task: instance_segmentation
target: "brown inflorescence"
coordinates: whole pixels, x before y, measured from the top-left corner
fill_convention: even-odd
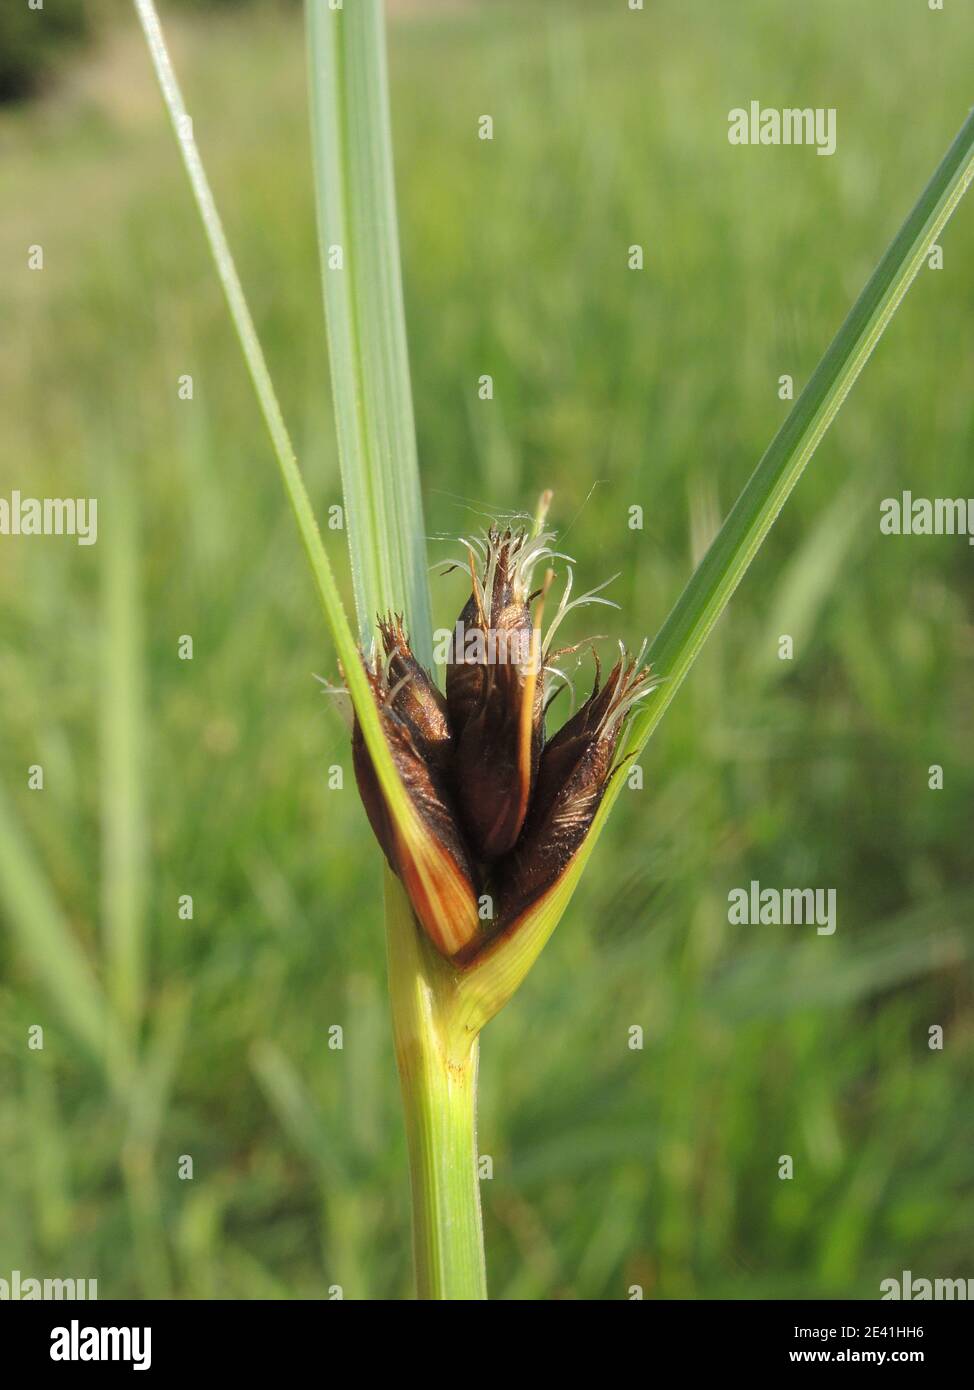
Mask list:
[[[423,831],[423,854],[418,857],[398,831],[382,793],[357,720],[353,732],[353,759],[359,790],[371,824],[390,865],[405,886],[420,924],[441,953],[463,966],[556,886],[586,837],[615,768],[615,756],[626,714],[655,684],[648,670],[623,652],[603,685],[597,660],[593,693],[547,743],[545,737],[546,684],[552,634],[569,606],[570,580],[544,647],[540,629],[545,584],[531,591],[532,573],[539,560],[551,555],[546,536],[530,539],[525,532],[492,528],[480,543],[482,576],[470,551],[471,595],[457,621],[447,666],[445,698],[412,653],[400,617],[379,620],[381,648],[366,669],[388,747]]]

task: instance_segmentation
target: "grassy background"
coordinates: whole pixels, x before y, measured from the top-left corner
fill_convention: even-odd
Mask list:
[[[311,676],[335,666],[151,74],[132,19],[123,15],[43,103],[0,113],[1,494],[99,497],[99,544],[45,538],[0,540],[0,909],[11,931],[0,934],[0,1273],[97,1277],[101,1294],[248,1297],[403,1297],[410,1287],[405,1156],[387,1017],[376,852],[352,784],[347,739]],[[970,1276],[974,1229],[972,739],[971,551],[962,538],[881,538],[878,501],[887,495],[966,496],[970,490],[974,207],[965,206],[944,238],[945,268],[921,278],[643,760],[645,791],[626,793],[569,913],[520,995],[484,1034],[480,1147],[494,1162],[483,1188],[492,1296],[620,1298],[637,1282],[649,1297],[875,1296],[888,1275]],[[650,0],[642,15],[608,0],[593,5],[396,5],[390,38],[408,325],[432,560],[492,509],[528,508],[546,484],[585,586],[618,571],[619,614],[578,620],[637,642],[654,631],[787,408],[776,394],[782,372],[801,385],[970,106],[968,17],[911,0],[822,0],[813,7]],[[320,516],[340,499],[319,297],[299,15],[284,5],[176,21],[171,32],[190,110]],[[750,101],[838,108],[838,154],[730,147],[726,112]],[[837,888],[838,931],[728,925],[725,894],[750,882]],[[449,624],[462,600],[462,580],[432,578],[437,621]],[[495,116],[493,143],[475,139],[480,114]],[[27,791],[27,766],[44,766],[44,792]],[[29,244],[44,245],[44,271],[26,270]],[[777,660],[779,633],[794,635],[795,660]],[[494,375],[495,400],[477,400],[477,377]],[[633,242],[646,248],[641,274],[625,266]],[[42,1053],[25,1046],[32,1024],[46,1029]],[[345,790],[327,789],[331,764],[346,769]],[[643,532],[627,529],[630,505],[646,509]],[[177,399],[180,374],[193,374],[194,400]],[[193,635],[194,660],[176,658],[180,634]],[[944,766],[944,790],[927,789],[931,763]],[[794,1180],[778,1180],[780,1154],[794,1156]],[[182,893],[194,895],[194,920],[176,915]],[[931,1025],[945,1028],[943,1052],[926,1045]]]

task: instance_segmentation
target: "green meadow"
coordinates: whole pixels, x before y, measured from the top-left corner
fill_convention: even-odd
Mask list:
[[[0,1274],[97,1278],[100,1297],[401,1298],[411,1290],[407,1163],[385,995],[383,924],[373,905],[381,861],[355,790],[347,732],[315,675],[337,681],[336,663],[134,16],[123,7],[37,101],[0,109],[0,495],[97,498],[98,541],[0,535]],[[641,761],[643,789],[626,789],[567,914],[524,987],[483,1036],[479,1137],[490,1296],[509,1299],[713,1298],[877,1298],[882,1278],[974,1275],[974,850],[974,553],[965,536],[880,534],[885,497],[967,498],[974,452],[974,205],[968,199],[945,232],[942,269],[924,269]],[[600,633],[636,648],[657,629],[786,412],[781,377],[803,384],[970,108],[970,14],[918,0],[646,2],[423,4],[391,6],[390,67],[406,309],[431,565],[463,556],[456,539],[555,490],[552,518],[582,591],[604,581],[619,608],[574,612],[569,640]],[[290,3],[191,14],[160,1],[198,139],[333,561],[351,603],[344,534],[327,526],[341,500],[316,247],[302,16]],[[837,152],[730,145],[727,112],[750,104],[836,108]],[[751,886],[835,890],[835,929],[729,921],[728,894]],[[462,573],[429,575],[437,625],[451,625],[466,596]],[[585,695],[593,664],[584,650],[564,668]]]

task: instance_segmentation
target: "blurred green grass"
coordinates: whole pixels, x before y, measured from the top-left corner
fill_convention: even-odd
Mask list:
[[[99,544],[5,538],[0,548],[2,909],[17,929],[0,938],[0,1270],[97,1276],[101,1294],[248,1297],[402,1297],[410,1287],[405,1157],[384,994],[384,944],[374,897],[378,858],[351,782],[347,741],[311,674],[335,672],[260,423],[134,24],[126,20],[44,104],[0,115],[0,384],[5,440],[0,492],[99,497]],[[974,1220],[971,970],[974,643],[970,551],[959,538],[880,538],[877,506],[884,495],[967,496],[973,435],[971,208],[963,208],[944,239],[945,270],[924,272],[644,759],[645,791],[627,793],[568,915],[518,998],[484,1034],[480,1147],[495,1163],[483,1187],[492,1296],[620,1298],[637,1282],[649,1297],[873,1296],[889,1274],[969,1275]],[[798,15],[764,0],[694,7],[664,0],[638,15],[610,5],[406,7],[390,34],[406,306],[432,561],[487,511],[528,507],[547,484],[585,586],[620,570],[611,630],[636,643],[657,626],[784,413],[777,377],[803,382],[970,105],[963,15],[896,0],[826,1]],[[270,10],[176,24],[174,46],[193,119],[319,513],[340,499],[317,278],[300,22]],[[732,149],[726,111],[751,100],[838,108],[838,154]],[[728,925],[725,894],[750,880],[837,888],[838,932]],[[432,577],[437,621],[453,621],[463,581]],[[111,1001],[126,1026],[104,1045],[92,1023]],[[136,556],[111,548],[125,517],[139,525]],[[48,913],[31,913],[38,875],[49,881]],[[777,661],[778,633],[795,635],[795,662]],[[44,244],[44,272],[26,271],[26,246]],[[54,948],[60,932],[85,950],[80,964]],[[30,763],[44,764],[45,791],[26,791]],[[646,247],[643,273],[625,268],[631,243]],[[481,113],[495,116],[493,143],[475,139]],[[43,1054],[24,1045],[34,1023],[46,1028]],[[944,765],[944,790],[927,790],[929,764]],[[928,1050],[930,1025],[945,1027],[944,1052]],[[630,505],[645,507],[645,530],[627,529]],[[194,661],[176,659],[182,633],[194,636]],[[177,399],[180,374],[193,374],[193,402]],[[782,1153],[794,1155],[794,1181],[776,1177]],[[487,372],[496,398],[479,402],[476,379]],[[345,790],[327,790],[333,763],[345,768]],[[194,920],[177,918],[182,893],[194,895]],[[193,1181],[176,1177],[181,1154],[194,1157]]]

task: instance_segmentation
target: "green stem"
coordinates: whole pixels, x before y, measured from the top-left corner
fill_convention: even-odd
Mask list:
[[[401,1083],[410,1168],[417,1295],[420,1299],[471,1300],[487,1298],[476,1142],[477,1037],[457,1023],[456,997],[451,971],[418,931],[400,882],[386,871],[386,906],[389,978],[395,1048]]]
[[[426,558],[400,275],[382,0],[359,0],[338,10],[319,0],[306,0],[313,144],[322,278],[349,547],[361,641],[366,650],[374,637],[375,614],[393,609],[404,613],[414,652],[429,667],[432,653]],[[475,1134],[477,1035],[456,1025],[457,995],[454,976],[419,931],[400,884],[387,881],[386,915],[391,1007],[410,1161],[416,1282],[420,1299],[472,1299],[486,1297]],[[400,826],[410,804],[396,806],[393,786],[390,802]]]
[[[414,1222],[419,1296],[450,1299],[485,1297],[483,1246],[475,1152],[476,1035],[456,1023],[457,1001],[453,973],[425,942],[397,882],[387,892],[387,924],[392,1012],[404,1096],[416,1211]],[[408,834],[414,813],[389,752],[300,471],[213,197],[152,0],[134,0],[216,267],[274,449],[285,490],[296,521],[369,751],[389,804],[398,814],[400,833]],[[398,452],[361,453],[346,443],[342,455],[346,486],[357,486],[356,470],[387,468],[400,475],[372,493],[358,520],[364,529],[355,539],[356,550],[396,538],[412,576],[411,600],[404,604],[421,644],[429,642],[428,599],[422,555],[423,529],[403,488],[419,503],[414,444],[408,447],[412,417],[399,393],[396,425],[380,419],[383,400],[377,368],[368,381],[373,438],[397,433]],[[383,38],[378,0],[358,8],[348,30],[330,27],[339,11],[325,11],[319,0],[312,0],[318,89],[339,57],[335,40],[340,31],[349,44],[348,64],[385,63],[377,48]],[[391,237],[392,197],[390,162],[383,155],[374,181],[361,188],[359,226],[380,221]],[[343,129],[368,129],[388,144],[388,109],[374,88],[385,84],[384,66],[365,83],[373,98],[347,111]],[[385,278],[385,309],[371,318],[396,340],[395,350],[371,343],[371,356],[388,351],[403,368],[404,334],[394,321],[402,315],[396,284]],[[379,248],[366,236],[348,242],[365,266],[362,283],[368,283],[366,245],[390,259],[392,241]],[[336,388],[366,392],[365,376],[339,372]],[[353,298],[340,296],[328,309],[333,321],[352,311]],[[322,184],[348,161],[324,156]],[[383,589],[364,598],[363,613],[382,607]],[[356,342],[366,343],[368,316],[357,316]],[[318,109],[315,122],[327,131],[327,117]],[[0,817],[0,856],[4,852],[3,821]]]

